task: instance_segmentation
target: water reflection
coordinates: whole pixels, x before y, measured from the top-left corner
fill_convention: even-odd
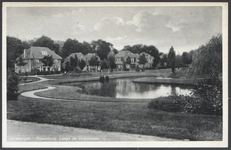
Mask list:
[[[191,90],[186,87],[180,86],[171,85],[153,84],[133,83],[131,80],[127,79],[118,79],[116,80],[111,80],[111,81],[107,83],[93,82],[87,82],[82,85],[86,88],[82,91],[86,94],[96,95],[103,96],[119,98],[128,98],[137,99],[154,98],[176,94],[189,95],[191,91]]]

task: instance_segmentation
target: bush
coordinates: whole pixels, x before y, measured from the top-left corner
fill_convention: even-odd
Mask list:
[[[172,95],[167,97],[155,99],[150,102],[149,101],[148,108],[159,109],[164,111],[175,112],[182,112],[202,114],[211,115],[222,115],[222,85],[221,81],[216,81],[214,85],[210,85],[205,83],[206,81],[202,82],[199,82],[201,83],[195,85],[195,89],[191,94],[190,96],[176,95]]]
[[[19,94],[18,92],[19,76],[13,71],[15,70],[12,70],[8,69],[7,74],[7,100],[17,100]]]
[[[195,113],[195,112],[204,114],[215,115],[221,115],[222,113],[222,82],[218,79],[214,78],[209,80],[207,79],[203,81],[202,81],[195,85],[195,89],[196,89],[193,93],[194,100],[192,101],[187,101],[185,108],[187,112],[191,112]]]
[[[139,66],[137,64],[136,68],[136,72],[139,72],[140,70]]]
[[[185,102],[183,96],[171,95],[171,96],[159,98],[157,99],[155,99],[148,103],[148,108],[159,109],[164,111],[173,112],[182,112],[184,110]]]

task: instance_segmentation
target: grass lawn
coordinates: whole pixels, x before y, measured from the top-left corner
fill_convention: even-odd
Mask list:
[[[147,108],[148,102],[137,103],[131,102],[98,102],[76,101],[51,101],[35,99],[31,99],[20,96],[18,101],[8,101],[7,108],[7,117],[8,119],[32,122],[46,123],[83,128],[93,129],[106,131],[110,131],[132,133],[165,137],[178,139],[201,140],[222,140],[222,117],[218,116],[201,115],[181,113],[171,113]]]
[[[21,76],[19,77],[20,83],[24,83],[33,82],[41,80],[40,79],[36,77],[29,77]]]
[[[203,140],[222,140],[222,116],[203,115],[182,113],[165,112],[160,110],[150,109],[148,107],[149,100],[137,102],[131,101],[124,99],[119,100],[111,98],[87,95],[81,97],[81,94],[71,95],[80,88],[76,87],[69,87],[69,88],[58,85],[59,82],[69,82],[81,80],[79,77],[65,78],[61,76],[55,76],[56,80],[51,80],[34,84],[27,84],[19,86],[21,92],[44,88],[47,86],[57,86],[57,89],[36,94],[49,97],[61,98],[63,96],[69,96],[69,99],[76,99],[87,100],[85,101],[52,101],[39,99],[27,98],[20,95],[17,101],[7,101],[7,118],[14,120],[33,122],[45,123],[76,127],[106,131],[122,132],[165,137],[170,138],[196,140],[198,141]],[[170,70],[160,70],[160,72],[155,70],[153,71],[141,72],[136,74],[137,76],[141,76],[149,74],[153,76],[165,76]],[[122,77],[122,74],[118,75],[113,73],[114,77]],[[136,73],[129,73],[124,76],[130,76]]]

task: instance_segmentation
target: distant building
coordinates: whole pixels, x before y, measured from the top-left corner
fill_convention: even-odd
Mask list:
[[[100,69],[100,65],[98,66],[90,66],[89,62],[92,57],[97,57],[100,62],[100,57],[95,53],[89,53],[85,55],[84,58],[84,59],[86,63],[86,67],[82,70],[90,70],[88,71],[93,70],[102,70]]]
[[[127,69],[134,68],[138,65],[138,61],[139,55],[137,54],[135,54],[129,51],[122,51],[118,52],[115,56],[115,62],[117,70],[122,70],[124,68],[124,64],[125,65]],[[130,58],[131,62],[129,65],[127,62],[128,56]]]
[[[144,55],[147,60],[147,62],[144,67],[147,68],[151,68],[153,63],[154,57],[149,54],[145,52],[143,52],[138,55]]]
[[[39,71],[53,71],[51,70],[61,71],[61,62],[62,58],[53,51],[46,47],[37,47],[33,46],[28,49],[25,49],[23,53],[16,59],[16,62],[18,61],[20,56],[25,64],[24,66],[18,66],[15,62],[15,72],[19,73],[19,72],[23,73],[27,72],[31,72],[33,69]],[[54,61],[52,66],[44,66],[44,64],[41,60],[45,57],[43,56],[52,56],[53,60]]]
[[[61,65],[65,68],[66,63],[69,62],[70,62],[71,56],[73,58],[77,57],[78,59],[78,61],[83,60],[85,61],[85,59],[84,55],[80,52],[76,53],[72,53],[67,57],[65,58],[63,64]]]
[[[96,70],[100,70],[100,65],[98,66],[90,66],[89,62],[91,58],[95,56],[96,57],[97,57],[99,61],[100,61],[100,60],[99,56],[95,53],[89,53],[85,55],[84,55],[80,52],[78,53],[73,53],[69,55],[69,56],[65,58],[63,65],[64,68],[66,66],[64,65],[68,62],[70,62],[70,58],[73,57],[73,58],[77,57],[78,59],[78,61],[83,60],[85,61],[86,65],[83,69],[83,70],[87,71]]]

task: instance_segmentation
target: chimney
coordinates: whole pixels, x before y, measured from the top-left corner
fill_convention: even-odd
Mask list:
[[[24,58],[26,58],[26,49],[24,49]]]

